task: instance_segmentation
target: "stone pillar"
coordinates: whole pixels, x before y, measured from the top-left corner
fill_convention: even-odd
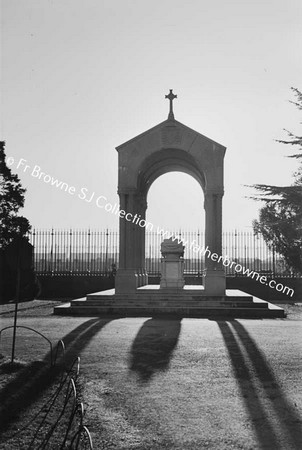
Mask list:
[[[125,211],[126,215],[120,218],[119,224],[120,230],[119,253],[120,254],[119,263],[119,267],[115,279],[115,288],[117,293],[135,292],[137,288],[147,283],[147,278],[145,268],[145,228],[139,225],[140,220],[145,220],[146,209],[147,205],[145,196],[139,194],[134,190],[124,192],[119,192],[120,200],[120,209]]]
[[[146,203],[146,197],[142,194],[136,194],[134,197],[135,212],[136,216],[133,232],[134,234],[134,241],[133,245],[134,251],[134,265],[137,271],[138,279],[138,287],[142,286],[146,284],[145,269],[145,227],[141,225],[144,224],[147,204]]]
[[[217,261],[222,254],[222,201],[223,193],[209,190],[205,191],[205,211],[206,217],[205,240],[205,249],[206,247],[205,256],[205,294],[210,295],[225,295],[226,282],[225,277],[225,272],[221,261]]]
[[[144,286],[144,285],[148,284],[148,277],[145,265],[145,236],[146,230],[145,226],[140,226],[138,223],[137,228],[137,240],[138,244],[137,251],[137,267],[140,273],[140,286]],[[138,205],[138,209],[140,217],[140,221],[144,221],[143,224],[146,224],[146,217],[147,203],[145,194],[137,194],[136,204]]]
[[[134,191],[127,191],[125,192],[119,192],[120,202],[120,210],[124,210],[128,214],[132,214],[128,216],[131,220],[127,220],[126,217],[120,217],[119,224],[120,233],[119,242],[119,267],[115,279],[115,287],[116,293],[121,293],[134,292],[138,286],[138,278],[137,269],[135,263],[135,229],[136,225],[132,222],[135,213],[134,208],[135,203],[134,198]]]
[[[126,223],[124,219],[120,218],[119,221],[119,268],[121,269],[125,269],[126,267],[126,248],[125,244],[127,240],[127,236]],[[122,210],[126,211],[126,208],[127,194],[123,193],[119,193],[120,203],[119,208],[120,206],[120,210]]]

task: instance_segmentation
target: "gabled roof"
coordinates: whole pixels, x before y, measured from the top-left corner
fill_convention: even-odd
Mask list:
[[[117,151],[121,150],[125,147],[129,146],[129,145],[134,143],[149,135],[154,134],[157,130],[159,134],[165,126],[175,126],[187,131],[194,135],[199,136],[202,140],[206,140],[226,150],[226,147],[207,137],[178,121],[174,120],[166,119],[166,120],[158,124],[142,133],[120,145],[116,147]]]

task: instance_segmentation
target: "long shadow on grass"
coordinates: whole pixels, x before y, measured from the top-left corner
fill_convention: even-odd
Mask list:
[[[62,358],[56,366],[51,368],[49,367],[50,356],[48,352],[43,361],[35,361],[21,370],[12,382],[8,383],[0,393],[0,430],[5,430],[9,423],[17,419],[20,412],[28,407],[44,393],[42,392],[51,385],[62,370]],[[108,323],[115,319],[109,318],[97,318],[88,320],[77,327],[62,338],[65,344],[66,350],[64,363],[68,367],[73,361],[89,343],[92,338]]]
[[[152,318],[145,322],[139,331],[132,345],[131,351],[130,370],[136,372],[139,376],[141,382],[147,383],[156,372],[167,370],[172,356],[173,351],[177,344],[181,327],[181,319],[170,319]]]
[[[292,444],[291,448],[302,449],[302,430],[301,426],[302,420],[297,411],[291,403],[286,397],[264,355],[258,347],[254,340],[240,322],[236,321],[230,322],[246,351],[249,358],[252,363],[258,380],[261,382],[263,390],[271,406],[278,418],[278,424],[287,435]]]
[[[259,444],[259,448],[263,449],[272,448],[277,450],[283,448],[279,443],[274,427],[269,418],[269,412],[263,402],[264,397],[270,411],[278,417],[278,429],[282,428],[285,434],[287,442],[290,442],[289,448],[298,450],[302,448],[301,419],[285,396],[275,377],[273,372],[261,351],[247,331],[240,322],[234,321],[217,321],[226,345],[227,350],[230,358],[235,376],[239,385],[242,397],[255,429]]]

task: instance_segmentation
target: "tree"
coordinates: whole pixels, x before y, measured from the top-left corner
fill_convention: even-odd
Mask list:
[[[0,141],[0,146],[0,248],[4,248],[17,237],[24,237],[31,227],[28,220],[24,217],[18,215],[18,210],[24,206],[25,194],[26,190],[22,188],[20,180],[18,176],[11,173],[11,169],[7,166],[5,158],[5,142]]]
[[[290,186],[274,186],[261,184],[257,184],[253,186],[259,193],[254,199],[263,201],[267,204],[259,210],[259,219],[253,222],[254,231],[262,234],[267,244],[274,247],[284,258],[289,267],[302,274],[302,164],[300,161],[302,158],[302,136],[297,136],[286,129],[288,140],[276,140],[280,143],[291,146],[295,146],[298,152],[287,157],[296,158],[299,162],[297,171],[293,174],[294,180]],[[300,110],[302,110],[302,94],[297,88],[290,88],[296,97],[296,101],[290,101]]]

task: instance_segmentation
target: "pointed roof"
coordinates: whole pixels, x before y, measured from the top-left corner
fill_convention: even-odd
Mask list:
[[[174,128],[184,132],[194,137],[194,140],[199,137],[202,141],[206,141],[209,143],[214,144],[215,147],[219,147],[225,151],[226,147],[213,140],[180,122],[176,120],[172,120],[168,118],[164,121],[158,124],[142,133],[131,139],[123,143],[116,147],[116,150],[119,151],[130,146],[131,145],[136,144],[144,140],[150,136],[161,135],[164,129],[170,129]]]

